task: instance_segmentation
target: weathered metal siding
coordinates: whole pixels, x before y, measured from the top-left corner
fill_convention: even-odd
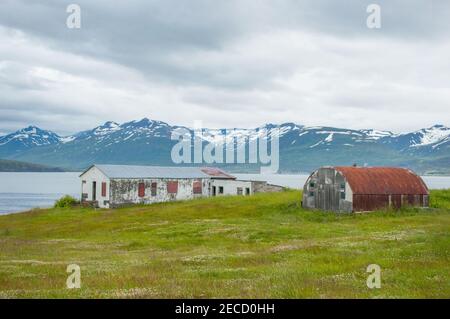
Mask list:
[[[424,207],[428,207],[428,190],[426,185],[420,177],[410,170],[402,168],[386,167],[336,167],[335,169],[342,173],[353,191],[353,211],[370,211],[390,207],[397,209],[407,205]]]
[[[330,167],[323,167],[313,173],[306,181],[303,191],[303,207],[308,208],[315,208],[329,211],[344,212],[352,212],[351,190],[346,183],[345,178],[337,171]],[[345,198],[340,197],[345,195]]]
[[[389,195],[372,195],[358,194],[354,194],[353,197],[353,210],[356,211],[368,211],[389,207],[390,203]]]
[[[117,207],[132,204],[145,204],[170,201],[191,199],[204,196],[209,196],[209,186],[208,179],[125,179],[112,179],[110,183],[110,207]],[[168,183],[178,181],[178,188],[176,193],[168,193]],[[202,194],[194,194],[194,182],[201,181],[202,185]],[[139,184],[144,183],[144,197],[139,197]],[[156,194],[152,193],[152,183],[156,183]]]
[[[428,195],[403,195],[399,194],[381,195],[375,195],[353,194],[353,207],[354,211],[371,211],[390,207],[395,209],[399,209],[403,206],[411,206],[428,207]]]
[[[428,195],[428,190],[426,185],[420,177],[410,170],[402,168],[388,167],[335,167],[335,169],[343,174],[353,190],[354,194],[377,195],[383,194],[410,195]]]

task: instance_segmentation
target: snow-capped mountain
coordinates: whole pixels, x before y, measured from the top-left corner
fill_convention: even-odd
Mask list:
[[[292,123],[285,123],[280,125],[268,124],[252,129],[207,129],[197,130],[180,126],[172,126],[163,122],[145,118],[121,124],[110,121],[92,129],[69,136],[61,137],[55,133],[31,126],[0,138],[0,158],[31,161],[37,163],[77,169],[83,168],[94,162],[167,165],[173,164],[170,156],[172,147],[177,141],[170,139],[174,130],[181,128],[186,133],[201,139],[206,143],[224,144],[234,139],[239,146],[248,148],[248,143],[258,138],[265,138],[269,140],[275,136],[279,137],[281,172],[308,171],[320,165],[350,165],[354,163],[373,165],[397,165],[409,167],[423,172],[438,171],[450,172],[450,128],[439,125],[409,133],[395,134],[391,132],[369,129],[359,130],[317,126],[309,127]]]
[[[35,126],[29,126],[8,135],[0,137],[0,150],[13,153],[15,153],[32,148],[43,146],[56,145],[61,142],[61,137],[55,133],[47,130],[43,130]],[[0,152],[1,155],[4,152]]]
[[[391,145],[403,151],[408,152],[421,154],[422,153],[432,153],[437,154],[443,152],[449,155],[448,152],[450,143],[450,128],[440,125],[436,125],[431,127],[412,132],[393,135],[388,139],[384,139],[383,142]]]

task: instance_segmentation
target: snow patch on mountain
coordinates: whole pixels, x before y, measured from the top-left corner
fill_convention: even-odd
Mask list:
[[[335,133],[330,133],[325,139],[324,141],[329,143],[330,142],[334,141],[333,140],[333,134]]]
[[[361,132],[365,134],[367,138],[371,139],[376,140],[387,137],[393,136],[393,133],[389,131],[383,131],[371,129],[367,129],[369,130],[361,130]]]
[[[419,137],[419,141],[412,141],[411,147],[419,147],[434,144],[436,143],[441,144],[446,139],[450,136],[450,128],[440,125],[435,125],[435,126],[425,129],[420,130],[415,132]]]

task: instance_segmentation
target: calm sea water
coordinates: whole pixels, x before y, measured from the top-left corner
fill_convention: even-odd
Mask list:
[[[43,208],[52,206],[55,200],[66,194],[79,198],[80,194],[80,188],[79,173],[9,173],[0,172],[0,214],[18,212],[37,207]],[[266,174],[262,175],[258,174],[233,174],[240,179],[249,180],[262,180],[270,183],[298,189],[302,188],[308,176],[307,174],[290,175]],[[450,188],[450,176],[426,176],[422,177],[430,189],[439,189]]]
[[[80,183],[78,177],[80,173],[20,173],[0,172],[0,214],[22,211],[37,207],[45,208],[50,207],[54,204],[55,200],[66,194],[79,198],[80,194]]]

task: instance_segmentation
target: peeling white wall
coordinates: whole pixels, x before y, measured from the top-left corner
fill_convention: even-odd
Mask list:
[[[209,196],[209,188],[208,179],[155,179],[113,179],[111,182],[111,207],[129,204],[146,204],[179,200],[185,200]],[[171,181],[178,182],[178,188],[177,193],[168,193],[167,184]],[[201,181],[202,185],[202,194],[194,194],[193,186],[195,181]],[[143,197],[139,197],[139,184],[144,182],[145,188],[145,193]],[[156,194],[152,196],[152,183],[157,183]]]
[[[215,179],[214,179],[212,180],[211,181],[211,196],[212,194],[212,186],[216,186],[216,196],[231,195],[237,195],[237,188],[240,187],[243,189],[243,194],[241,195],[245,195],[245,189],[249,187],[250,193],[251,196],[253,193],[252,181],[229,180]],[[219,187],[223,187],[224,191],[223,194],[219,194]]]
[[[110,181],[108,177],[101,172],[98,168],[94,166],[86,172],[80,176],[81,183],[81,187],[82,199],[86,201],[93,201],[93,182],[96,181],[96,198],[99,207],[104,208],[109,207],[110,193]],[[106,183],[106,196],[102,196],[101,189],[103,181]],[[87,197],[83,198],[83,194],[87,194]]]

